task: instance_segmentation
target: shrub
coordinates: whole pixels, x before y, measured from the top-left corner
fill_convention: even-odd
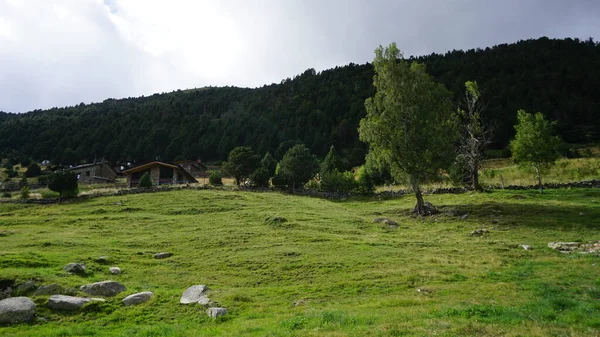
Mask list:
[[[219,186],[223,185],[222,178],[220,171],[214,171],[210,173],[209,178],[209,184],[215,186]]]
[[[250,176],[250,180],[252,185],[254,186],[261,187],[267,187],[269,186],[270,174],[268,169],[264,167],[260,167],[254,171]]]
[[[78,183],[77,176],[73,172],[67,171],[57,171],[49,178],[48,188],[53,191],[60,193],[60,198],[69,197],[76,197],[78,193]]]
[[[20,179],[19,183],[19,187],[22,188],[28,186],[29,186],[27,179],[27,178],[28,177],[24,176]]]
[[[330,192],[348,193],[356,188],[356,182],[352,173],[347,171],[345,172],[341,172],[334,170],[330,172],[324,172],[321,177],[321,188],[323,191]]]
[[[153,186],[149,172],[145,172],[140,178],[138,185],[139,188],[149,188]]]
[[[41,175],[42,171],[40,167],[40,166],[35,163],[32,163],[27,169],[25,173],[25,176],[28,177],[36,177]]]
[[[357,171],[356,185],[356,189],[357,193],[362,194],[369,194],[373,193],[374,189],[375,189],[374,180],[367,168],[368,167],[362,166]]]
[[[30,195],[30,190],[29,186],[23,186],[20,191],[20,195],[22,199],[29,199]]]
[[[8,169],[6,169],[5,173],[8,178],[13,178],[18,176],[18,172],[16,171],[12,168]]]
[[[3,192],[2,195],[3,198],[11,198],[12,196],[13,195],[9,192]]]
[[[47,186],[50,180],[51,176],[52,175],[42,175],[37,177],[37,182],[40,186],[41,185]]]

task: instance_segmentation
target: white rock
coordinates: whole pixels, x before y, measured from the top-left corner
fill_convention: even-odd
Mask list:
[[[209,290],[206,285],[194,285],[185,290],[180,300],[180,303],[185,304],[204,302],[206,301],[207,297],[206,295]]]
[[[225,308],[208,308],[206,311],[207,315],[212,318],[217,318],[217,317],[225,315],[227,313],[227,309]]]
[[[72,311],[79,310],[85,304],[91,301],[105,301],[104,299],[98,298],[89,298],[77,297],[62,295],[54,295],[49,298],[47,306],[52,309],[59,310],[68,310]]]
[[[36,310],[36,306],[34,302],[30,299],[26,297],[13,297],[1,300],[0,301],[0,324],[11,324],[23,322],[27,322],[32,320],[35,314]]]
[[[121,269],[118,267],[110,267],[109,270],[111,274],[121,274]]]
[[[148,291],[144,292],[143,292],[130,295],[123,299],[122,302],[126,306],[139,304],[143,303],[147,301],[152,297],[155,295],[152,292]]]
[[[126,290],[125,286],[117,282],[113,281],[104,281],[82,286],[79,288],[83,291],[91,295],[102,296],[107,296],[111,297],[116,295]]]

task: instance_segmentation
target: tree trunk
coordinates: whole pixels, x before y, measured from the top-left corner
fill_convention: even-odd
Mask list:
[[[537,179],[538,180],[538,184],[540,191],[540,193],[543,193],[543,186],[540,171],[538,167],[535,167]]]
[[[472,179],[472,186],[474,190],[479,192],[483,192],[483,189],[479,182],[479,177],[478,170],[473,170],[471,175]]]
[[[417,180],[414,176],[411,176],[410,180],[411,186],[415,194],[416,200],[417,198],[416,212],[418,215],[422,215],[425,213],[424,210],[424,203],[422,193],[420,189],[419,184]]]

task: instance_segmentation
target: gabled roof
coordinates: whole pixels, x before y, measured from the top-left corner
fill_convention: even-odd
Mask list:
[[[149,168],[156,165],[176,169],[180,167],[178,166],[161,162],[157,161],[153,161],[127,170],[122,171],[123,174],[129,174],[141,171]]]
[[[104,161],[102,162],[98,162],[87,164],[80,165],[73,167],[72,167],[67,170],[74,170],[81,169],[89,167],[97,166],[105,164],[105,165],[117,175],[118,173],[108,164],[109,163]]]

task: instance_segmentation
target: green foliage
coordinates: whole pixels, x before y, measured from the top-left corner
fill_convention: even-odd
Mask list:
[[[262,159],[260,165],[268,171],[269,177],[271,177],[275,174],[277,166],[277,161],[268,151]]]
[[[141,188],[149,188],[153,186],[153,185],[150,174],[149,172],[145,172],[140,178],[138,183],[138,187]]]
[[[343,164],[341,159],[337,154],[333,145],[330,148],[330,149],[321,166],[321,174],[330,173],[330,172],[339,171],[339,172],[343,171]]]
[[[6,177],[10,178],[14,178],[18,176],[18,172],[16,171],[11,167],[10,169],[6,169],[5,172]]]
[[[372,175],[369,171],[367,166],[365,165],[359,167],[357,172],[356,183],[356,192],[360,194],[370,194],[374,192],[375,188],[374,179]]]
[[[24,176],[20,179],[19,183],[19,187],[22,188],[28,186],[29,186],[29,184],[26,176]]]
[[[327,171],[322,173],[321,176],[320,186],[322,191],[329,192],[349,193],[357,187],[357,184],[352,173],[353,172],[340,172],[335,169],[332,171]]]
[[[2,198],[11,198],[12,196],[13,195],[9,192],[2,192]]]
[[[510,144],[512,154],[512,158],[520,167],[532,167],[535,171],[541,191],[542,189],[541,173],[554,164],[559,157],[558,148],[560,144],[560,139],[553,135],[553,128],[555,123],[548,122],[541,113],[530,114],[523,110],[518,110],[518,123],[515,127],[516,133],[515,138]]]
[[[252,185],[258,187],[268,187],[271,176],[267,168],[261,166],[252,173],[249,178]]]
[[[37,177],[37,183],[40,185],[47,186],[50,180],[52,175],[50,174],[45,174]]]
[[[78,183],[77,176],[73,172],[69,171],[57,171],[52,174],[49,180],[48,184],[48,188],[53,191],[58,192],[61,198],[75,197],[78,193]]]
[[[41,194],[42,198],[47,199],[52,199],[59,198],[60,196],[60,194],[56,192],[52,191],[50,191],[44,190],[46,191],[42,191]]]
[[[280,161],[277,174],[288,182],[294,189],[298,186],[302,186],[308,182],[319,170],[319,165],[318,161],[314,155],[310,153],[310,150],[303,145],[299,144],[294,146],[287,151],[281,161]]]
[[[220,171],[214,171],[210,173],[209,178],[209,184],[215,186],[221,186],[223,185],[222,178]]]
[[[455,156],[454,143],[457,135],[456,121],[451,102],[451,93],[441,84],[437,84],[426,72],[423,64],[413,63],[409,66],[407,62],[401,59],[402,55],[394,43],[387,48],[379,47],[375,52],[374,66],[375,70],[374,85],[377,90],[375,96],[365,101],[367,115],[360,123],[360,139],[369,145],[370,155],[391,168],[391,173],[397,181],[408,178],[416,196],[419,213],[421,213],[423,202],[419,185],[425,182],[438,179],[440,169],[448,168]]]
[[[30,197],[30,187],[28,186],[24,186],[20,189],[20,193],[21,199],[29,199]]]
[[[41,175],[42,173],[42,171],[39,165],[35,163],[32,163],[27,169],[25,173],[25,176],[30,178],[33,177],[37,177]]]
[[[234,177],[238,186],[257,168],[260,166],[260,157],[249,147],[240,146],[233,149],[228,156],[228,161],[224,162],[222,166],[223,171],[227,174]]]

